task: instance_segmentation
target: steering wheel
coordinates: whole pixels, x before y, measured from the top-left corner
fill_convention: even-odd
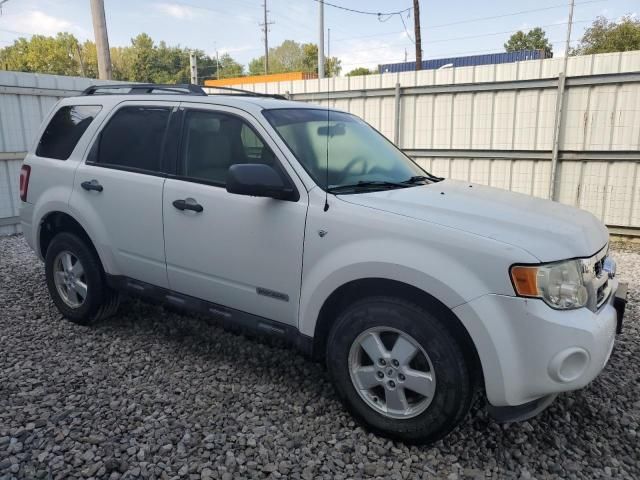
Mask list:
[[[349,174],[354,167],[360,163],[362,164],[362,169],[359,175],[364,175],[367,171],[367,166],[368,162],[366,157],[363,155],[359,155],[350,160],[349,162],[345,167],[342,172],[342,173],[337,181],[338,184],[342,183],[343,180],[349,176]]]

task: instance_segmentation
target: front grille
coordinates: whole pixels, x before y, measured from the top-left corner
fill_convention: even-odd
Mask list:
[[[609,273],[603,268],[608,254],[608,244],[602,250],[592,257],[583,260],[583,276],[585,285],[589,293],[589,307],[592,311],[596,311],[602,307],[607,301],[610,295],[611,291],[609,283]]]
[[[606,257],[603,257],[600,261],[596,261],[594,265],[594,269],[595,275],[596,277],[600,277],[601,274],[603,269],[604,261]]]
[[[603,284],[603,285],[598,288],[596,292],[597,303],[597,307],[598,309],[607,301],[610,291],[608,277]]]

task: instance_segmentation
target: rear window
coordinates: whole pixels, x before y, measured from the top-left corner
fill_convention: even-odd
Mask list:
[[[64,160],[68,159],[80,139],[97,114],[99,113],[102,107],[95,105],[78,105],[74,106],[66,106],[62,107],[56,112],[46,128],[38,144],[36,151],[37,156],[55,159]]]
[[[127,169],[157,172],[161,170],[161,162],[163,141],[170,113],[170,108],[154,107],[128,106],[117,111],[102,131],[88,159],[95,164]]]

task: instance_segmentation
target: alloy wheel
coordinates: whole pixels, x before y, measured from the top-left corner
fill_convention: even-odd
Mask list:
[[[83,266],[79,259],[72,253],[68,251],[62,251],[55,257],[53,265],[53,276],[55,285],[58,293],[66,305],[72,308],[78,308],[85,302],[87,295],[87,284],[86,277]]]
[[[359,395],[371,408],[385,416],[397,419],[406,419],[414,417],[425,411],[431,403],[435,394],[436,382],[434,367],[428,355],[416,340],[407,333],[391,327],[374,327],[364,331],[354,340],[349,353],[349,368],[351,380]]]

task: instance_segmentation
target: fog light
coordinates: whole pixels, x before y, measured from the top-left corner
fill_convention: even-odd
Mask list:
[[[573,347],[562,351],[555,355],[549,365],[548,371],[550,376],[556,381],[564,383],[572,382],[578,379],[586,370],[588,366],[590,358],[588,352],[581,348]]]

